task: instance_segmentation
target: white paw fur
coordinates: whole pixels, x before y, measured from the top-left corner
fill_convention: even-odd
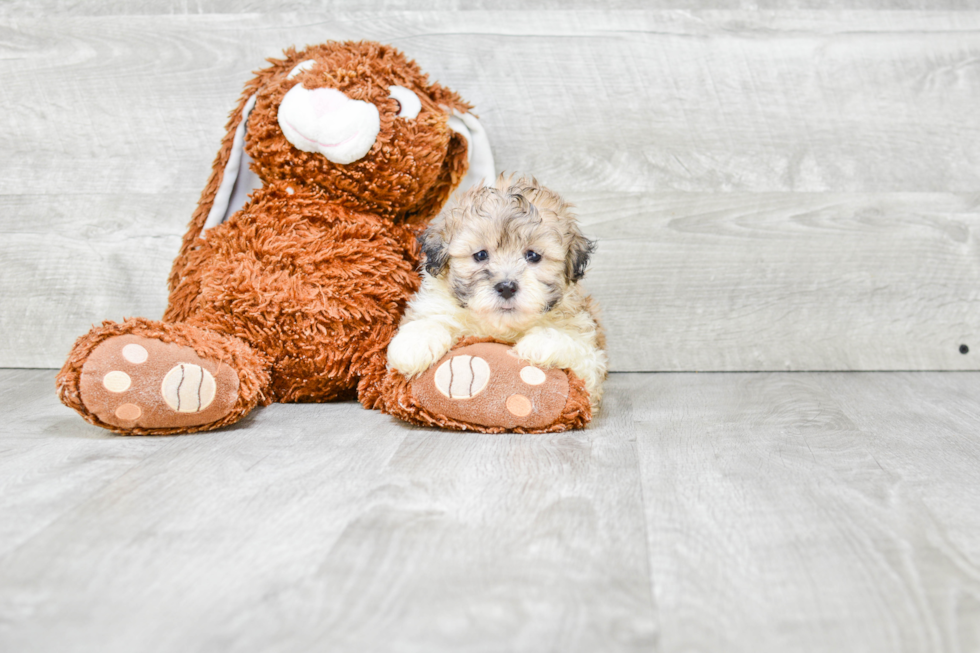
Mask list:
[[[454,341],[452,334],[441,324],[428,323],[424,320],[403,324],[388,346],[388,364],[406,377],[411,378],[425,371],[448,352]]]
[[[585,382],[586,388],[590,393],[594,406],[598,405],[602,394],[602,382],[606,374],[607,364],[605,352],[595,347],[589,341],[574,337],[561,330],[548,327],[537,327],[532,329],[515,344],[514,348],[519,357],[539,367],[552,368],[569,368]]]
[[[566,334],[553,328],[534,328],[516,342],[515,349],[519,357],[539,366],[564,368],[573,366],[581,357],[582,346]]]

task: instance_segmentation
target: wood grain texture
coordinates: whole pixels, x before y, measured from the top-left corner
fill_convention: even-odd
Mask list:
[[[972,651],[980,648],[980,462],[980,375],[973,373],[635,375],[630,378],[649,536],[652,581],[660,617],[663,651],[706,650],[743,651]]]
[[[614,371],[896,369],[978,369],[980,348],[980,196],[959,194],[635,193],[572,194],[587,234],[599,241],[598,250],[584,283],[601,303]],[[147,196],[90,195],[82,202],[76,197],[44,197],[36,201],[0,195],[0,211],[9,215],[42,207],[51,231],[46,236],[30,225],[17,225],[8,232],[0,278],[6,310],[0,312],[0,340],[7,364],[60,366],[74,339],[94,323],[133,315],[160,316],[166,303],[165,282],[173,253],[179,248],[179,232],[167,230],[167,210]],[[173,194],[173,203],[194,204],[193,194]],[[966,355],[959,353],[962,343],[973,349]]]
[[[95,3],[78,0],[6,0],[0,7],[0,16],[79,15],[170,15],[267,13],[287,8],[291,11],[317,13],[324,12],[409,11],[537,10],[667,10],[690,11],[719,10],[773,11],[800,10],[836,11],[845,10],[899,10],[976,11],[980,8],[978,0],[602,0],[444,0],[298,0],[285,7],[281,0],[105,0]]]
[[[871,369],[977,369],[976,357],[955,354],[960,342],[973,343],[976,325],[976,194],[980,189],[980,122],[974,117],[980,93],[980,12],[903,10],[923,6],[898,2],[814,11],[801,4],[788,11],[717,10],[707,1],[697,11],[643,10],[508,10],[445,11],[441,4],[423,5],[428,11],[400,11],[382,3],[373,11],[343,12],[340,5],[298,5],[295,14],[251,4],[232,14],[220,3],[43,4],[43,15],[11,2],[0,13],[0,171],[0,299],[0,366],[59,366],[74,339],[101,319],[162,314],[167,268],[208,172],[228,112],[251,71],[286,45],[350,38],[374,38],[400,46],[436,78],[476,103],[502,169],[528,171],[581,205],[586,222],[619,209],[636,228],[620,243],[623,223],[594,226],[602,241],[590,282],[610,321],[614,370]],[[648,208],[680,210],[674,222]],[[969,9],[970,3],[949,2],[938,9]],[[807,211],[816,211],[821,224],[808,224]]]
[[[602,305],[612,368],[617,371],[904,369],[980,369],[980,250],[980,195],[923,194],[735,193],[705,195],[687,193],[621,194],[582,198],[578,206],[588,233],[599,242],[594,264],[584,280]],[[973,349],[966,355],[959,353],[962,343]]]
[[[437,79],[459,91],[479,108],[501,168],[531,171],[560,188],[629,191],[976,191],[980,177],[974,159],[980,128],[972,116],[980,82],[975,62],[980,54],[980,12],[526,12],[400,12],[300,15],[109,16],[20,19],[7,29],[0,72],[5,81],[2,144],[9,155],[3,163],[0,193],[51,193],[54,186],[70,192],[200,190],[226,116],[250,72],[287,45],[357,37],[377,39],[401,46]],[[23,157],[46,164],[23,166]]]
[[[92,495],[126,474],[147,457],[168,445],[166,439],[141,439],[123,447],[100,431],[82,426],[77,415],[53,402],[53,374],[49,371],[25,370],[0,370],[0,412],[3,422],[0,432],[0,559],[18,549],[81,505]],[[0,618],[0,650],[10,650],[3,646],[3,625],[9,613],[4,612]]]
[[[130,316],[161,317],[167,302],[166,284],[172,261],[180,246],[181,232],[173,227],[191,212],[198,196],[192,193],[171,193],[166,203],[154,194],[0,195],[0,213],[6,221],[0,247],[0,295],[3,307],[0,311],[0,359],[8,366],[35,367],[61,367],[75,339],[105,319],[120,320]],[[37,215],[42,224],[10,217]]]
[[[416,651],[716,651],[975,651],[980,643],[980,373],[613,374],[602,416],[587,431],[557,436],[490,436],[416,429],[352,404],[271,406],[220,432],[168,438],[121,438],[87,425],[55,401],[51,371],[0,369],[0,651]]]
[[[589,432],[549,436],[487,435],[419,430],[354,404],[271,406],[225,431],[173,438],[119,438],[84,423],[54,400],[52,371],[4,371],[0,373],[0,415],[10,416],[0,434],[0,525],[0,650],[119,651],[647,651],[656,650],[656,613],[651,601],[639,477],[624,393],[612,399],[610,413]]]

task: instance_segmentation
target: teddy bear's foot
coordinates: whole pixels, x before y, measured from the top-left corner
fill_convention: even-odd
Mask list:
[[[496,342],[464,342],[411,382],[407,382],[395,371],[389,370],[384,381],[367,404],[413,422],[431,426],[489,432],[515,431],[520,432],[551,432],[583,427],[592,418],[589,397],[582,381],[566,370],[538,368],[517,357],[510,345]]]
[[[258,401],[269,376],[263,359],[240,340],[187,325],[159,323],[137,319],[121,324],[107,323],[79,339],[57,381],[62,400],[94,424],[125,434],[165,434],[206,430],[234,422],[249,411]]]
[[[202,358],[190,347],[130,334],[110,338],[102,342],[90,355],[82,368],[80,390],[82,402],[101,421],[115,427],[148,429],[193,427],[215,422],[228,415],[238,399],[238,376],[232,368],[223,363]]]
[[[548,426],[559,418],[567,402],[569,389],[568,377],[563,370],[537,368],[518,358],[511,347],[497,343],[480,343],[457,349],[449,353],[411,383],[413,393],[421,406],[431,412],[443,415],[453,420],[491,427],[537,429]]]

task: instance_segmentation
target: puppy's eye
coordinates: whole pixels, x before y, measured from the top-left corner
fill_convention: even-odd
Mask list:
[[[418,97],[414,92],[407,88],[393,85],[389,87],[390,94],[389,97],[395,100],[399,106],[397,117],[409,119],[413,119],[417,117],[421,109],[421,103]]]
[[[475,261],[480,262],[486,261],[489,257],[487,250],[481,250],[472,255]]]
[[[528,250],[525,254],[526,260],[530,263],[538,263],[541,259],[541,255],[536,252],[532,250]]]

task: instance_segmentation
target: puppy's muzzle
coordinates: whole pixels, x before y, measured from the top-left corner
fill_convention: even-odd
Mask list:
[[[516,282],[512,281],[504,281],[495,285],[494,288],[499,295],[505,300],[508,300],[516,294],[518,290],[518,286]]]

